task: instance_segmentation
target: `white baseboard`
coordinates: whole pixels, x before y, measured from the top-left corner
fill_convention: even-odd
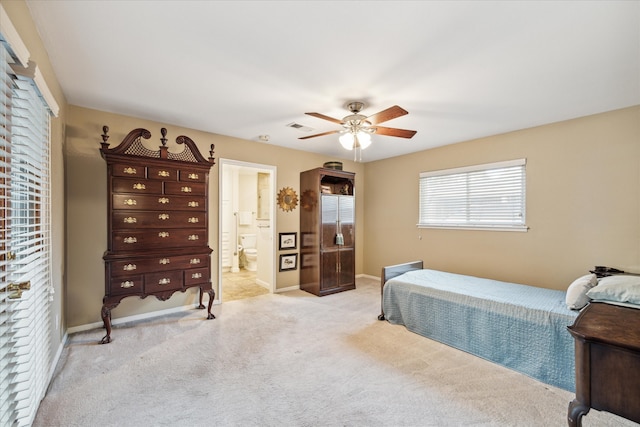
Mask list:
[[[298,290],[301,288],[298,286],[292,286],[287,288],[277,289],[273,292],[276,293],[280,293],[294,290]],[[370,275],[363,274],[359,274],[354,277],[359,278],[366,278],[380,281],[380,277],[378,277]]]
[[[56,352],[51,362],[50,368],[49,370],[47,383],[49,387],[53,379],[55,372],[63,351],[68,339],[68,334],[69,333],[65,332],[60,343]],[[48,386],[47,389],[48,392]],[[45,393],[46,395],[46,390]]]
[[[259,279],[256,279],[256,284],[257,284],[269,290],[271,289],[271,287],[269,283]]]
[[[276,289],[274,292],[275,293],[279,293],[296,290],[298,290],[301,288],[297,285],[295,286],[293,286],[285,288]]]
[[[369,275],[365,274],[360,274],[355,276],[357,277],[355,278],[366,278],[380,281],[380,277],[376,276]]]
[[[192,310],[194,309],[194,305],[192,304],[182,306],[135,315],[114,319],[112,321],[112,325],[116,325],[135,321],[149,319],[169,314]],[[67,334],[71,334],[99,328],[102,328],[104,325],[102,321],[88,324],[71,327],[67,329]],[[216,299],[213,305],[219,305],[220,301]]]

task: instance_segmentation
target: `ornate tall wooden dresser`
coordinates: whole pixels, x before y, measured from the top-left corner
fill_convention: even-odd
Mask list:
[[[105,292],[101,314],[106,333],[101,343],[111,342],[111,312],[125,297],[136,296],[143,298],[153,296],[163,301],[168,299],[177,291],[185,292],[189,287],[199,287],[200,291],[198,308],[203,309],[203,292],[209,293],[207,319],[216,318],[210,311],[215,295],[211,284],[210,257],[212,250],[208,244],[208,177],[210,169],[214,164],[212,143],[209,159],[204,158],[193,141],[185,136],[178,136],[175,143],[185,146],[181,152],[173,152],[168,150],[165,127],[161,129],[161,144],[158,150],[150,150],[143,145],[142,138],[148,139],[152,136],[148,130],[140,128],[132,130],[117,147],[108,148],[108,127],[104,125],[100,152],[107,163],[108,218],[108,247],[103,257],[105,265]]]

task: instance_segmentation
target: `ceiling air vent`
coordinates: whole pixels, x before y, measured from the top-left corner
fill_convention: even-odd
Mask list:
[[[314,130],[315,129],[293,122],[288,124],[285,126],[289,127],[306,132],[310,132]]]

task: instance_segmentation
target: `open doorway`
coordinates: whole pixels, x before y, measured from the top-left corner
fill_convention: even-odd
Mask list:
[[[219,192],[220,196],[219,211],[218,281],[221,302],[251,297],[266,293],[273,293],[275,286],[275,242],[274,238],[275,218],[275,195],[276,167],[227,159],[220,159]]]

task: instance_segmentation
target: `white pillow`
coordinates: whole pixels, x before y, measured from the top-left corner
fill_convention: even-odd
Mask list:
[[[588,304],[590,300],[587,294],[588,291],[598,284],[597,277],[595,274],[588,274],[577,279],[568,287],[566,295],[566,304],[569,309],[579,310]]]
[[[595,300],[632,303],[633,304],[640,304],[640,276],[622,275],[614,275],[605,277],[600,279],[598,285],[588,291],[587,296]]]

